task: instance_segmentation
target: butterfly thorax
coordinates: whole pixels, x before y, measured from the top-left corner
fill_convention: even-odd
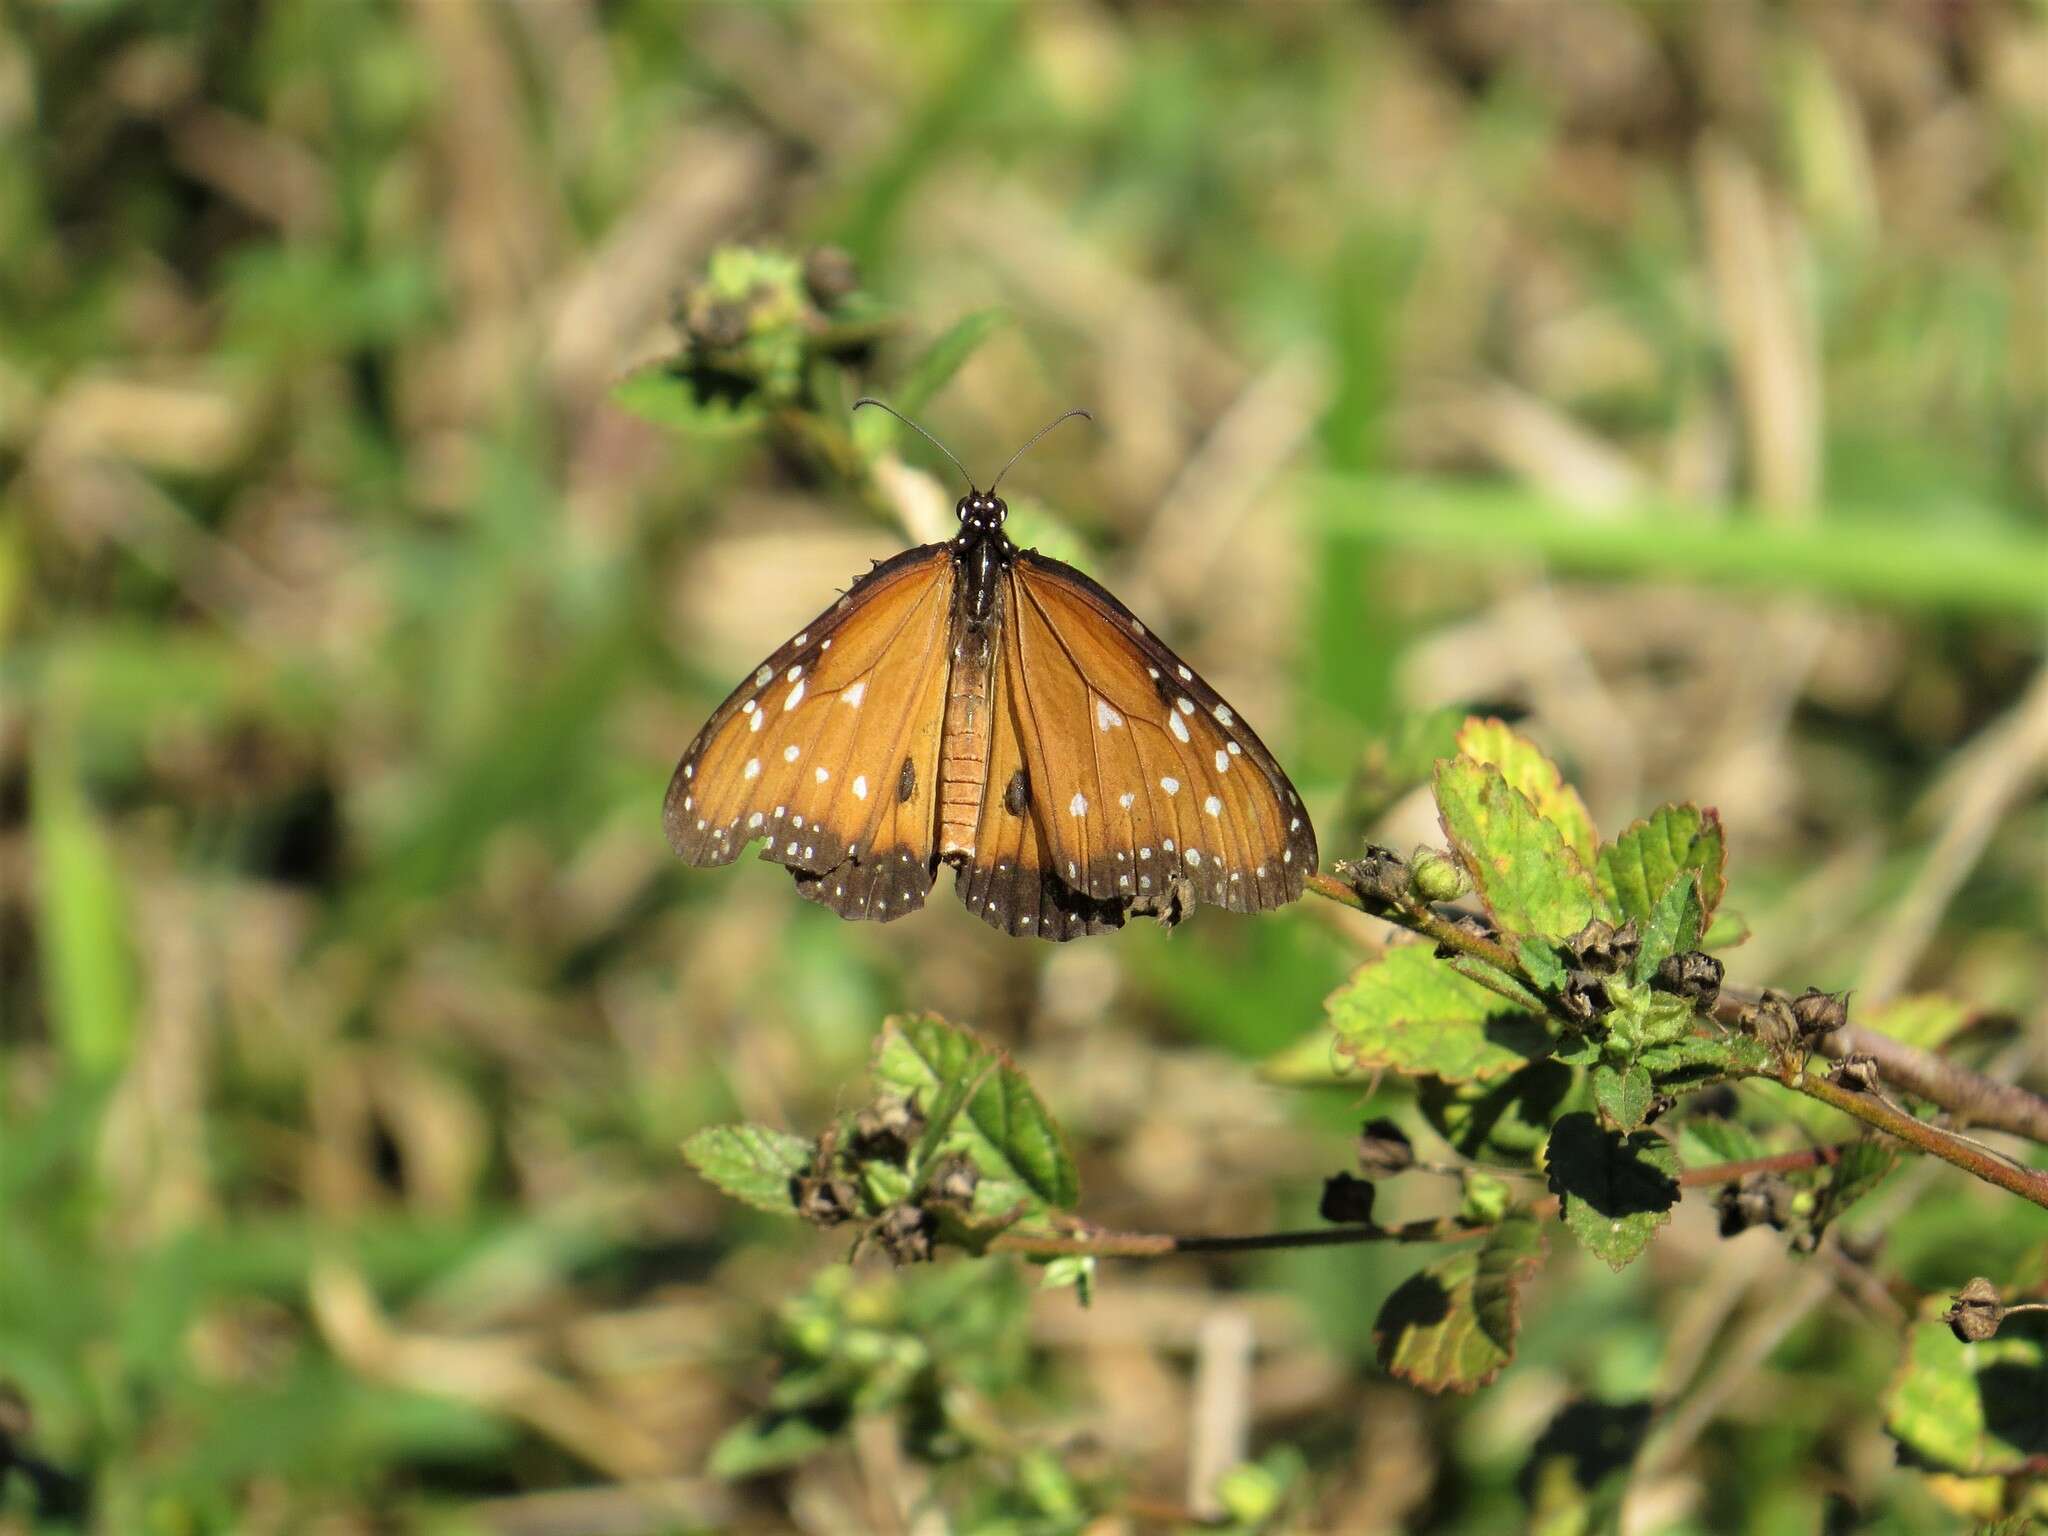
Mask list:
[[[939,856],[957,864],[972,860],[985,793],[995,704],[994,694],[1005,599],[1004,579],[1018,552],[1001,528],[1007,510],[998,498],[977,494],[960,500],[961,531],[950,544],[957,575],[947,638],[951,654],[938,793],[940,819]]]

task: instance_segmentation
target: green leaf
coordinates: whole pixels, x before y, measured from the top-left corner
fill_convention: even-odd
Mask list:
[[[85,796],[70,744],[71,732],[64,723],[45,720],[33,759],[30,822],[34,843],[39,939],[54,1033],[71,1068],[89,1079],[117,1074],[128,1060],[137,1004],[134,961],[129,942],[127,905],[114,847]]]
[[[1684,1120],[1679,1129],[1682,1163],[1689,1168],[1748,1161],[1766,1156],[1763,1144],[1749,1128],[1735,1121],[1702,1115],[1694,1115]]]
[[[1506,782],[1522,793],[1545,819],[1555,825],[1584,868],[1592,869],[1598,842],[1592,819],[1576,789],[1566,783],[1560,770],[1533,741],[1515,732],[1498,718],[1469,718],[1457,735],[1458,750],[1466,757],[1498,767]]]
[[[1695,1036],[1645,1048],[1637,1058],[1661,1091],[1676,1094],[1694,1091],[1731,1079],[1751,1077],[1774,1069],[1771,1052],[1752,1037],[1732,1035],[1724,1037]]]
[[[717,1479],[732,1480],[778,1470],[797,1464],[833,1443],[837,1432],[812,1417],[801,1414],[758,1415],[739,1424],[719,1439],[708,1460],[708,1472]]]
[[[1496,924],[1516,942],[1525,937],[1565,938],[1579,931],[1593,914],[1595,897],[1592,880],[1564,840],[1557,826],[1542,816],[1526,796],[1506,782],[1498,769],[1463,756],[1439,762],[1434,785],[1442,823]]]
[[[1605,1051],[1609,1057],[1633,1057],[1648,1048],[1676,1043],[1692,1036],[1699,1022],[1690,1002],[1682,997],[1609,978],[1606,989],[1611,1006],[1604,1020],[1608,1033]]]
[[[1671,955],[1699,948],[1705,921],[1696,875],[1689,870],[1679,873],[1661,890],[1641,928],[1641,941],[1632,970],[1635,981],[1647,983],[1655,975],[1660,964]]]
[[[1856,1023],[1904,1043],[1928,1050],[1938,1050],[1970,1021],[1971,1011],[1967,1005],[1941,994],[1915,994],[1894,999],[1855,1019]]]
[[[1099,1263],[1096,1255],[1068,1255],[1052,1259],[1045,1264],[1039,1287],[1047,1291],[1068,1288],[1075,1289],[1077,1299],[1084,1308],[1092,1304]]]
[[[1583,1112],[1564,1115],[1552,1130],[1547,1157],[1550,1188],[1562,1198],[1564,1222],[1587,1249],[1618,1272],[1642,1252],[1657,1228],[1668,1222],[1679,1195],[1677,1154],[1663,1138],[1646,1130],[1627,1135],[1602,1129],[1592,1115]]]
[[[772,1214],[793,1215],[796,1209],[790,1182],[811,1170],[814,1153],[813,1144],[790,1133],[753,1123],[710,1127],[696,1132],[683,1143],[683,1155],[702,1176],[729,1196]]]
[[[749,381],[733,376],[728,378],[703,371],[678,372],[663,364],[636,371],[612,387],[611,398],[615,404],[657,425],[698,435],[731,436],[756,430],[766,422],[768,414]]]
[[[1553,945],[1536,939],[1525,939],[1518,948],[1518,955],[1529,978],[1539,987],[1552,992],[1562,991],[1569,978],[1569,971]]]
[[[873,1073],[878,1084],[937,1106],[953,1091],[980,1081],[932,1155],[958,1152],[972,1160],[981,1174],[974,1205],[978,1213],[1000,1215],[1017,1209],[1071,1208],[1078,1197],[1078,1176],[1058,1128],[1025,1078],[1003,1054],[963,1028],[934,1015],[900,1015],[886,1020],[877,1047]]]
[[[1595,1103],[1613,1126],[1624,1132],[1639,1130],[1643,1124],[1653,1098],[1654,1091],[1650,1072],[1637,1062],[1619,1066],[1603,1063],[1593,1069],[1591,1081]]]
[[[1382,1306],[1374,1327],[1380,1362],[1387,1371],[1427,1391],[1469,1393],[1489,1384],[1514,1357],[1522,1286],[1543,1262],[1548,1242],[1535,1219],[1519,1215],[1500,1222],[1477,1250],[1459,1251],[1428,1266],[1395,1289]]]
[[[1633,917],[1645,925],[1652,921],[1656,900],[1682,870],[1697,871],[1700,883],[1699,895],[1705,915],[1712,916],[1725,891],[1723,834],[1717,812],[1688,805],[1666,805],[1631,826],[1598,853],[1599,890],[1618,921]]]
[[[1364,1070],[1390,1069],[1407,1076],[1430,1075],[1455,1083],[1501,1075],[1546,1052],[1551,1038],[1542,1022],[1438,960],[1426,943],[1394,947],[1362,967],[1326,1001],[1327,1014],[1347,1053]]]
[[[1455,1084],[1427,1078],[1417,1086],[1418,1105],[1429,1122],[1463,1157],[1529,1167],[1545,1144],[1556,1115],[1571,1094],[1576,1078],[1571,1068],[1554,1061],[1532,1062],[1503,1080],[1486,1084]]]
[[[939,335],[907,370],[890,403],[908,415],[915,416],[949,381],[994,332],[1011,322],[1012,314],[1003,308],[991,308],[967,314]]]
[[[1849,1144],[1843,1148],[1839,1159],[1829,1171],[1829,1180],[1821,1194],[1813,1225],[1816,1234],[1845,1213],[1886,1179],[1899,1164],[1899,1152],[1896,1143],[1875,1138],[1866,1138]]]
[[[2048,1333],[2027,1316],[2008,1322],[1994,1338],[1969,1345],[1957,1339],[1940,1317],[1949,1298],[1929,1297],[1908,1337],[1904,1362],[1886,1397],[1886,1428],[1921,1463],[1967,1475],[1986,1475],[2013,1468],[2048,1451]]]

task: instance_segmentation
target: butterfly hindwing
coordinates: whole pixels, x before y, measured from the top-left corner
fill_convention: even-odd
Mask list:
[[[686,861],[704,866],[728,863],[753,839],[768,839],[761,857],[789,866],[802,894],[849,917],[887,920],[922,906],[934,872],[934,810],[953,574],[944,544],[911,550],[877,567],[808,627],[766,659],[713,715],[678,764],[664,805],[669,842]]]
[[[1193,897],[1238,911],[1268,910],[1298,897],[1318,858],[1314,834],[1293,787],[1261,741],[1217,694],[1108,593],[1071,568],[1025,551],[1018,555],[1009,586],[1005,671],[1025,680],[1014,716],[1021,740],[1018,751],[1034,787],[1033,803],[1053,869],[1079,896],[1165,912]]]

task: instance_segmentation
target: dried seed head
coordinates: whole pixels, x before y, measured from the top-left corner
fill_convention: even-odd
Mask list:
[[[1689,998],[1701,1013],[1711,1009],[1718,997],[1724,972],[1720,960],[1701,951],[1693,950],[1668,956],[1660,963],[1652,983],[1655,988]]]
[[[873,1235],[894,1263],[900,1265],[928,1261],[932,1258],[937,1222],[930,1213],[918,1205],[898,1204],[885,1211],[872,1228]]]
[[[1802,1035],[1817,1036],[1839,1030],[1847,1021],[1847,994],[1830,994],[1809,987],[1789,1005]]]
[[[1952,1306],[1944,1316],[1957,1340],[1966,1343],[1982,1342],[1996,1336],[2005,1311],[1991,1282],[1982,1276],[1972,1279],[1956,1294]]]
[[[1463,895],[1469,886],[1465,870],[1451,858],[1432,850],[1418,848],[1409,865],[1408,885],[1415,897],[1426,903],[1450,902]]]
[[[1780,1176],[1768,1174],[1752,1174],[1733,1184],[1723,1186],[1716,1199],[1721,1237],[1730,1238],[1757,1226],[1784,1227],[1791,1216],[1789,1188]]]
[[[715,300],[691,307],[688,317],[688,331],[699,344],[714,350],[724,350],[739,346],[748,336],[749,317],[745,308],[740,304],[726,300]]]
[[[1631,965],[1640,946],[1638,925],[1633,918],[1618,927],[1596,917],[1567,941],[1567,946],[1583,968],[1597,973],[1612,974],[1625,970]]]
[[[1601,977],[1588,970],[1573,970],[1569,975],[1559,1001],[1564,1011],[1571,1017],[1582,1022],[1589,1022],[1607,1013],[1612,1006],[1605,983]]]
[[[811,1174],[793,1178],[791,1192],[798,1216],[809,1223],[822,1228],[834,1227],[852,1218],[859,1210],[858,1194],[851,1180],[827,1175]]]
[[[937,1162],[925,1187],[927,1199],[932,1203],[965,1209],[971,1208],[979,1181],[979,1170],[970,1159],[959,1153],[949,1154]]]
[[[914,1096],[887,1095],[859,1113],[853,1123],[850,1149],[854,1157],[863,1161],[881,1161],[900,1166],[907,1160],[910,1151],[925,1131],[926,1120]]]
[[[1453,926],[1475,937],[1484,939],[1492,936],[1490,928],[1484,920],[1475,914],[1461,913],[1451,919]],[[1437,959],[1453,959],[1458,951],[1448,944],[1438,943],[1433,952]]]
[[[1415,1160],[1411,1143],[1403,1131],[1392,1120],[1381,1118],[1370,1122],[1363,1127],[1356,1143],[1359,1164],[1367,1178],[1387,1177],[1403,1172],[1413,1166]]]
[[[1766,988],[1757,1003],[1744,1009],[1739,1020],[1742,1027],[1752,1033],[1759,1042],[1776,1052],[1788,1051],[1798,1038],[1799,1030],[1788,1001],[1782,993]]]
[[[1393,852],[1377,845],[1367,845],[1361,857],[1355,860],[1340,860],[1333,867],[1333,872],[1342,880],[1372,909],[1402,905],[1409,885],[1406,864]]]
[[[803,280],[810,297],[823,309],[830,309],[860,288],[860,276],[858,266],[853,256],[842,248],[828,245],[815,248],[806,259],[803,271]]]
[[[1857,1092],[1876,1094],[1880,1091],[1881,1080],[1876,1059],[1868,1055],[1850,1055],[1838,1062],[1829,1074],[1831,1081]]]
[[[1320,1217],[1329,1222],[1361,1225],[1370,1223],[1376,1190],[1373,1182],[1341,1171],[1326,1180],[1319,1208]]]

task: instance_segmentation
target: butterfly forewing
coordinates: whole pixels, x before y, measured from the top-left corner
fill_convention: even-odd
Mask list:
[[[748,842],[765,837],[764,858],[790,866],[803,895],[850,917],[891,919],[922,905],[934,871],[934,811],[954,570],[945,545],[914,549],[876,568],[802,632],[776,651],[720,706],[684,755],[669,786],[664,815],[671,845],[685,860],[702,866],[729,863]]]

